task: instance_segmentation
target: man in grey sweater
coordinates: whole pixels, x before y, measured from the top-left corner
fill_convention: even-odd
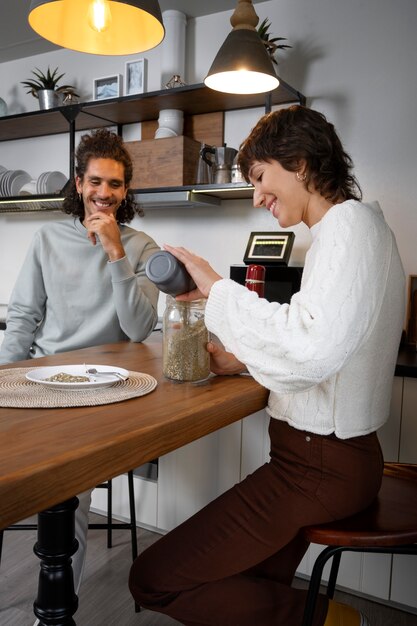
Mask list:
[[[132,162],[121,138],[104,128],[82,137],[76,153],[76,176],[69,186],[64,203],[64,211],[73,217],[66,220],[46,225],[36,232],[12,293],[8,309],[5,335],[0,352],[0,364],[122,340],[140,342],[150,334],[156,325],[158,290],[147,278],[145,272],[146,261],[159,247],[149,236],[124,225],[134,218],[134,206],[128,190],[132,177]],[[80,503],[76,513],[76,535],[79,542],[79,548],[73,559],[75,589],[79,588],[84,563],[91,490],[79,496]]]

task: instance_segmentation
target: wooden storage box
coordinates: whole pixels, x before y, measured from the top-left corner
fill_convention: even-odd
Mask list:
[[[182,135],[176,137],[127,142],[125,144],[131,155],[133,163],[133,175],[131,189],[139,189],[194,185],[196,181],[196,177],[201,143]]]

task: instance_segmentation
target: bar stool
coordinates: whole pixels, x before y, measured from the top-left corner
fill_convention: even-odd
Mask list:
[[[130,522],[118,522],[114,523],[112,520],[112,481],[109,480],[96,486],[96,488],[100,488],[107,489],[107,521],[102,523],[89,523],[88,529],[103,529],[107,530],[107,547],[112,548],[112,529],[126,529],[131,531],[131,538],[132,560],[134,561],[138,554],[135,504],[133,474],[132,470],[127,473],[128,479],[129,507],[130,513]],[[0,531],[0,563],[2,553],[3,535],[4,531],[15,530],[37,530],[37,524],[14,524]]]
[[[365,510],[348,518],[321,525],[305,527],[303,531],[305,537],[309,542],[327,546],[317,557],[311,575],[302,626],[312,626],[315,608],[321,582],[323,569],[329,559],[332,559],[330,574],[327,589],[327,597],[333,599],[342,552],[347,551],[367,553],[376,553],[417,555],[417,465],[397,463],[385,463],[381,489],[375,501]]]

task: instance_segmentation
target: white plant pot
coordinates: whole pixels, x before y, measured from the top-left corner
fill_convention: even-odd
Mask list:
[[[158,135],[159,137],[164,136],[170,136],[181,135],[183,131],[183,122],[184,124],[183,115],[183,111],[175,109],[164,109],[160,111],[158,121],[159,127],[158,131],[164,129],[172,132],[166,135]]]

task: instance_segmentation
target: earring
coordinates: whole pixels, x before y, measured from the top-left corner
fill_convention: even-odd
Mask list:
[[[296,175],[296,177],[297,181],[302,182],[306,181],[307,176],[305,172],[302,176],[297,170]]]
[[[78,193],[78,198],[80,203],[82,203],[82,194],[80,193]]]

